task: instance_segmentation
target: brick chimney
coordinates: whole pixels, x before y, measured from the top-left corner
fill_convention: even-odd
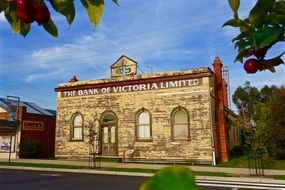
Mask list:
[[[224,81],[222,75],[222,69],[223,65],[220,60],[219,57],[215,57],[213,64],[215,80],[216,90],[215,94],[216,98],[216,130],[218,147],[219,157],[219,161],[222,162],[226,162],[229,160],[228,149],[228,133],[226,124],[225,107],[226,105],[227,107],[227,99],[225,101],[225,98],[227,98],[226,90],[226,83],[222,82]]]

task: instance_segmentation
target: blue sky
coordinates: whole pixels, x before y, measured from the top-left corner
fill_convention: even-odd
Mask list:
[[[252,85],[259,88],[265,85],[280,85],[285,84],[285,65],[279,66],[274,74],[268,71],[262,72],[252,75],[246,74],[241,63],[233,63],[236,53],[230,40],[239,32],[235,29],[229,27],[221,28],[222,24],[233,16],[226,0],[145,0],[119,0],[119,7],[110,0],[105,0],[105,11],[102,19],[98,27],[94,29],[89,22],[86,13],[80,3],[76,0],[76,18],[70,27],[62,15],[52,12],[52,17],[59,29],[59,38],[53,38],[34,22],[31,31],[25,38],[12,32],[10,26],[4,18],[3,14],[0,14],[0,98],[9,95],[18,96],[24,101],[34,102],[42,107],[52,109],[56,109],[56,94],[53,89],[60,83],[66,82],[75,74],[79,80],[86,80],[110,77],[110,67],[121,55],[125,55],[137,61],[141,69],[146,73],[151,72],[150,67],[156,72],[162,72],[189,69],[200,67],[212,67],[213,59],[218,55],[225,66],[229,66],[230,88],[231,95],[238,86],[243,86],[246,80],[250,81]],[[247,16],[249,10],[255,1],[243,1],[240,8],[242,16]],[[279,55],[285,48],[284,43],[278,45],[270,50],[268,57]]]

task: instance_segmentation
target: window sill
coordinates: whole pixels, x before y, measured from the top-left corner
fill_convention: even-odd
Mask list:
[[[69,139],[69,142],[83,142],[85,140],[81,139]]]
[[[137,142],[153,142],[153,139],[152,138],[146,139],[137,138],[136,141]]]
[[[191,141],[191,139],[189,138],[175,138],[171,140],[174,142],[179,141]]]

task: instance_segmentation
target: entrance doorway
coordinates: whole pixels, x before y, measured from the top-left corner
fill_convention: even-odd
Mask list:
[[[117,119],[114,113],[110,112],[107,112],[103,114],[102,121],[101,129],[102,139],[102,155],[109,156],[116,156],[118,155],[118,151],[117,124]]]

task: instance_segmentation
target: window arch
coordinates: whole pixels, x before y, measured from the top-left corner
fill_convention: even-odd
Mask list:
[[[184,108],[180,106],[173,110],[171,115],[172,127],[172,138],[173,140],[178,139],[190,139],[189,115],[187,110]]]
[[[82,114],[78,113],[80,112],[75,112],[77,113],[73,114],[71,121],[71,140],[83,140],[83,118]]]
[[[139,110],[136,115],[136,139],[139,140],[150,140],[152,138],[151,121],[151,116],[149,111],[143,108]]]

